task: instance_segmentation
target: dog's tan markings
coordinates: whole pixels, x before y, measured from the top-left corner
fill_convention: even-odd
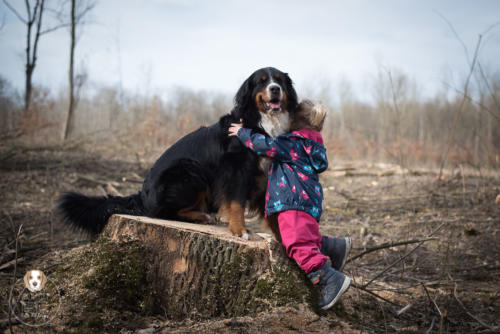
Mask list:
[[[240,236],[248,235],[247,230],[245,225],[244,214],[245,208],[241,204],[236,201],[232,201],[221,206],[219,211],[219,215],[225,215],[229,221],[229,229],[233,235]]]
[[[280,79],[280,74],[275,74],[275,76],[273,76],[277,79]]]
[[[205,191],[199,193],[196,202],[192,205],[188,207],[182,209],[177,212],[177,215],[180,217],[197,222],[207,222],[211,219],[210,215],[206,213],[207,211],[207,199],[209,195],[208,189]]]
[[[268,76],[264,75],[261,77],[261,81],[263,82],[267,81],[267,77]]]
[[[255,102],[258,108],[258,110],[263,111],[265,111],[264,101],[266,101],[270,99],[266,96],[265,92],[260,92],[258,93],[257,93],[255,98]]]

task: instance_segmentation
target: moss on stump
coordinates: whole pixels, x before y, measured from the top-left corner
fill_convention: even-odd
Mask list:
[[[79,311],[76,304],[65,311],[72,314],[72,327],[111,331],[114,327],[111,314],[122,318],[127,316],[132,324],[134,314],[142,315],[160,312],[175,320],[190,318],[195,320],[256,314],[262,311],[285,305],[310,304],[316,297],[311,286],[296,264],[287,258],[281,245],[271,240],[246,241],[228,234],[227,227],[186,224],[149,219],[143,217],[113,216],[101,237],[93,245],[86,246],[57,269],[58,280],[69,282],[78,287],[68,290],[65,298],[68,306],[73,304],[68,301],[78,299]]]

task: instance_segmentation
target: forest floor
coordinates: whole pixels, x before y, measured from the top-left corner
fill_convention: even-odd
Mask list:
[[[321,176],[326,203],[320,229],[323,234],[353,237],[352,257],[378,246],[390,243],[407,243],[399,246],[382,248],[352,260],[346,266],[345,271],[356,283],[342,299],[341,305],[319,315],[295,305],[288,305],[255,317],[221,318],[199,322],[189,319],[174,321],[162,314],[145,316],[133,329],[125,323],[115,322],[112,328],[101,322],[95,331],[130,333],[142,328],[144,333],[162,332],[169,333],[213,332],[222,333],[281,333],[285,332],[402,333],[477,333],[498,332],[500,324],[500,199],[500,172],[463,169],[447,170],[439,180],[437,170],[412,168],[405,170],[396,165],[361,162],[351,163],[335,163],[332,158],[330,168]],[[139,190],[144,176],[154,159],[144,159],[138,156],[128,160],[109,157],[107,153],[65,149],[32,149],[17,147],[0,147],[0,331],[9,329],[7,301],[15,270],[18,279],[30,268],[41,268],[49,277],[67,253],[78,247],[87,247],[93,241],[59,224],[52,210],[59,195],[65,191],[75,190],[92,195],[111,193],[130,194]],[[26,328],[11,318],[15,332],[32,332],[33,328]],[[22,223],[16,264],[16,236]],[[65,332],[85,332],[75,328],[65,328]],[[44,331],[56,331],[57,326],[49,325]],[[255,232],[260,228],[258,224],[249,223]]]

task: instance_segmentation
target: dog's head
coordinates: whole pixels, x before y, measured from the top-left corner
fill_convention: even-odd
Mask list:
[[[30,270],[25,274],[24,279],[25,286],[29,291],[33,292],[37,292],[40,291],[44,288],[47,279],[45,275],[42,271],[38,270]]]
[[[235,97],[235,108],[233,111],[233,116],[243,119],[244,126],[250,128],[262,128],[271,135],[270,130],[270,126],[262,123],[277,123],[281,119],[288,119],[283,115],[295,112],[298,106],[297,95],[292,81],[287,73],[282,72],[275,68],[271,67],[267,67],[256,71],[246,79],[238,91]],[[285,131],[289,130],[286,127]]]

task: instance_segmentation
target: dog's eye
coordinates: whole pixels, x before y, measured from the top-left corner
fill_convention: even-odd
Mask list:
[[[40,276],[37,276],[37,279],[40,279]]]

